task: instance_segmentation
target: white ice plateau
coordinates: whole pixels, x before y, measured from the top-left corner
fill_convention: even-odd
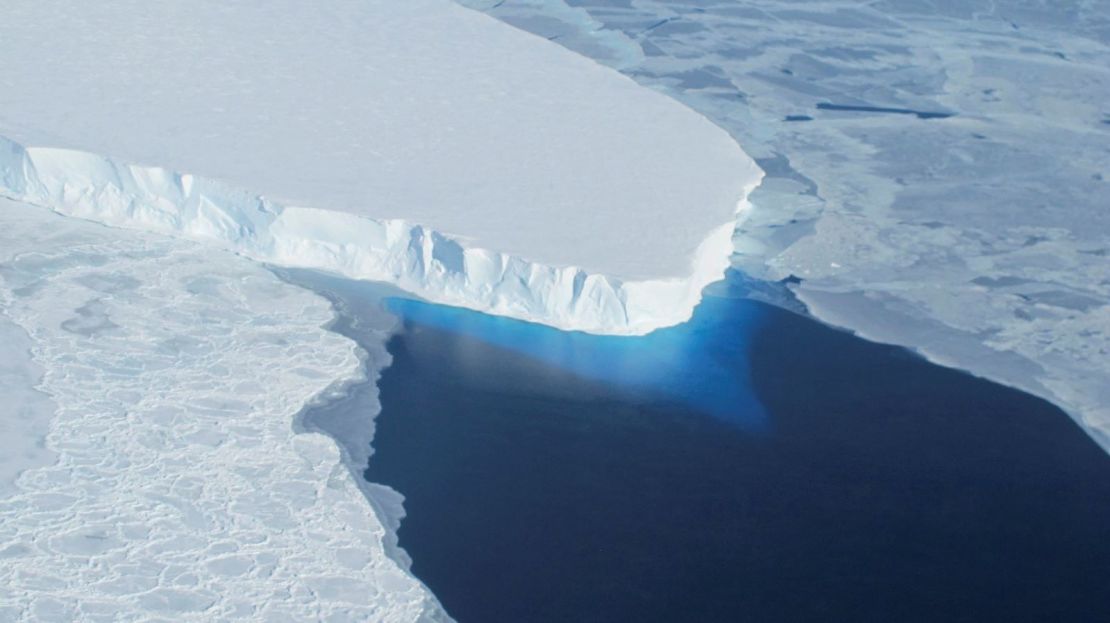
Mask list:
[[[251,258],[282,265],[325,269],[352,277],[386,281],[431,300],[594,333],[642,333],[687,319],[706,284],[722,277],[731,253],[731,235],[763,173],[727,133],[686,107],[578,54],[445,0],[341,0],[322,7],[298,2],[230,4],[213,0],[93,3],[64,0],[18,0],[5,6],[0,37],[0,88],[0,193],[85,219],[215,242]]]

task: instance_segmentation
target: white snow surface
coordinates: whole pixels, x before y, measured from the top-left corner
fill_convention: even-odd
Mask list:
[[[321,327],[334,317],[330,305],[321,297],[283,282],[258,264],[199,244],[146,233],[115,230],[0,199],[0,321],[24,331],[37,371],[24,377],[53,402],[45,442],[57,461],[38,461],[0,492],[0,621],[446,621],[438,601],[407,570],[406,560],[395,551],[395,516],[380,513],[370,502],[383,488],[357,483],[330,437],[299,431],[294,420],[308,402],[336,383],[357,381],[388,362],[369,356],[363,367],[356,344]],[[5,436],[4,445],[23,442]]]
[[[5,4],[0,39],[0,132],[11,141],[0,147],[0,193],[101,222],[217,241],[249,257],[285,265],[328,269],[352,277],[388,281],[429,299],[574,329],[611,333],[639,333],[687,319],[705,284],[721,278],[731,251],[729,236],[762,172],[727,133],[686,107],[578,54],[445,0],[228,3],[212,0],[92,3],[69,0],[16,0]]]

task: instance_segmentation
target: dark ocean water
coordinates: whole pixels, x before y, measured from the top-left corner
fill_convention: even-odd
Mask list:
[[[394,360],[380,381],[382,406],[367,479],[392,486],[406,497],[400,542],[413,558],[413,569],[460,622],[594,621],[1102,621],[1110,611],[1110,460],[1063,412],[1038,398],[926,362],[900,349],[870,343],[783,310],[726,294],[708,297],[691,323],[644,338],[605,338],[569,333],[464,311],[393,298],[390,307],[404,318],[404,330],[388,344]]]

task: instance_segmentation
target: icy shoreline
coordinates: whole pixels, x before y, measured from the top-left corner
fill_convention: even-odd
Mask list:
[[[343,463],[387,530],[383,543],[386,554],[406,571],[410,570],[412,559],[398,544],[397,531],[404,516],[403,495],[388,486],[367,480],[363,474],[374,450],[375,422],[381,411],[378,382],[383,372],[393,361],[386,344],[399,326],[400,319],[384,308],[384,297],[401,293],[384,284],[357,281],[311,269],[284,269],[270,266],[269,270],[280,280],[328,301],[334,317],[322,328],[353,342],[359,361],[359,370],[356,375],[340,380],[308,402],[297,415],[295,425],[298,431],[324,434],[335,442]]]
[[[386,282],[431,301],[585,332],[635,335],[688,320],[706,285],[722,278],[732,252],[732,233],[749,208],[746,196],[759,184],[760,176],[749,178],[737,206],[736,221],[723,223],[708,234],[693,256],[687,278],[627,280],[574,267],[548,266],[493,250],[469,247],[466,242],[400,219],[374,219],[348,213],[276,204],[260,195],[232,188],[223,183],[159,168],[124,164],[96,155],[71,150],[24,147],[0,136],[0,195],[49,208],[59,213],[109,225],[210,242],[254,260],[286,267],[322,269],[356,279]]]

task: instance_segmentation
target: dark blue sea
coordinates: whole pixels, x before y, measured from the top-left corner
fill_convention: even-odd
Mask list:
[[[932,364],[902,349],[870,343],[791,312],[743,298],[743,285],[735,273],[699,306],[691,323],[636,339],[589,336],[403,299],[388,300],[405,325],[388,346],[394,360],[379,382],[382,407],[366,478],[393,487],[406,497],[399,544],[413,557],[412,571],[434,591],[451,615],[463,623],[752,621],[757,622],[1096,622],[1110,620],[1110,458],[1061,411],[1041,399]]]

